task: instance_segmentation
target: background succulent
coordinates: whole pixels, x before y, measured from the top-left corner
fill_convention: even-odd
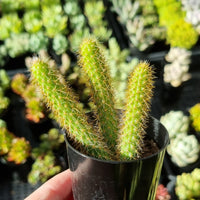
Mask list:
[[[190,117],[192,125],[192,126],[195,130],[195,131],[199,132],[200,130],[200,103],[198,103],[196,104],[190,108],[189,113],[190,113]]]
[[[105,48],[105,54],[106,54],[109,65],[110,74],[112,79],[114,92],[116,101],[116,107],[121,108],[124,106],[125,96],[125,91],[127,87],[127,84],[128,78],[130,74],[138,63],[139,62],[137,58],[130,58],[129,60],[129,51],[126,49],[121,50],[119,45],[114,37],[113,37],[108,40],[108,48]]]
[[[186,14],[185,19],[193,25],[198,32],[199,34],[200,32],[200,13],[199,15],[200,11],[200,3],[199,1],[191,0],[181,0],[182,5],[182,9],[185,10]]]
[[[24,27],[27,32],[31,33],[35,33],[41,30],[43,23],[42,25],[41,12],[40,14],[39,10],[30,10],[32,11],[28,11],[24,13],[23,18]]]
[[[4,40],[8,38],[9,38],[12,33],[14,34],[18,34],[22,32],[23,30],[23,26],[22,22],[18,16],[18,14],[16,13],[11,13],[3,15],[0,19],[0,40]]]
[[[155,7],[152,0],[142,0],[136,1],[128,0],[124,1],[120,0],[112,0],[114,10],[118,15],[120,23],[123,25],[126,31],[129,38],[131,47],[135,47],[141,51],[143,51],[154,44],[155,42],[159,40],[163,40],[165,37],[165,31],[162,27],[158,27],[158,18]]]
[[[199,191],[200,185],[200,169],[196,168],[190,173],[184,173],[180,175],[177,176],[177,179],[175,189],[176,194],[180,200],[190,200],[188,199],[192,200],[199,199],[200,197],[200,189]]]
[[[59,164],[54,152],[60,148],[64,142],[64,137],[57,128],[51,128],[47,133],[43,133],[40,137],[41,142],[40,143],[38,147],[33,148],[31,155],[34,160],[34,162],[32,166],[32,168],[28,175],[28,182],[32,184],[35,184],[39,182],[44,182],[51,177],[61,171],[63,166],[60,165],[62,164]]]
[[[84,14],[85,14],[87,18],[93,34],[102,41],[107,41],[111,35],[112,33],[111,29],[109,29],[108,25],[106,21],[107,20],[103,20],[105,16],[105,8],[103,2],[104,1],[100,1],[90,0],[91,1],[86,1],[84,7]]]
[[[41,50],[47,50],[49,46],[49,41],[48,37],[43,33],[45,32],[40,31],[38,32],[30,35],[29,46],[31,52],[39,52]]]
[[[29,140],[28,142],[25,138],[21,137],[23,138],[20,138],[17,137],[12,140],[12,142],[11,149],[9,151],[6,159],[10,162],[13,162],[17,164],[21,164],[25,163],[27,159],[30,155],[31,146],[30,145]]]
[[[60,166],[56,164],[56,157],[51,153],[53,152],[46,152],[46,154],[42,156],[37,158],[34,163],[33,162],[32,168],[29,174],[28,175],[28,182],[31,184],[43,183],[53,176],[61,171],[61,167]]]
[[[159,184],[157,188],[155,200],[170,200],[171,198],[171,197],[167,189],[163,184]]]
[[[170,139],[176,138],[178,135],[183,133],[186,134],[188,133],[190,120],[189,121],[189,117],[184,114],[183,111],[177,111],[171,110],[171,111],[167,113],[162,116],[161,115],[160,121],[166,128],[168,131]]]
[[[57,34],[64,34],[67,32],[68,32],[67,26],[67,22],[68,18],[67,15],[64,15],[61,5],[57,4],[58,5],[51,5],[51,6],[46,8],[42,10],[42,17],[43,25],[45,29],[45,33],[46,33],[48,37],[52,38]]]
[[[68,48],[68,41],[65,35],[59,34],[57,34],[53,39],[53,45],[52,43],[53,50],[57,53],[55,54],[59,55],[66,52]]]
[[[5,46],[7,50],[9,56],[13,58],[14,58],[18,56],[22,55],[28,52],[29,48],[29,34],[24,32],[25,33],[17,34],[12,34],[11,37],[7,38],[5,41]]]
[[[184,167],[197,161],[199,157],[200,149],[200,147],[198,141],[194,135],[188,135],[183,133],[178,135],[177,136],[177,137],[171,140],[170,144],[167,149],[167,151],[170,155],[171,156],[171,160],[178,166],[180,167]]]

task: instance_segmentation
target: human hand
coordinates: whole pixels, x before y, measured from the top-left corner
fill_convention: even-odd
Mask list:
[[[28,196],[25,200],[73,200],[72,189],[72,182],[71,177],[72,173],[69,169],[65,171],[58,174],[46,182],[36,190]]]

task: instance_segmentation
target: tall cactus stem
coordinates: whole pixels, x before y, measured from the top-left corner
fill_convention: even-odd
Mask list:
[[[38,86],[42,93],[47,104],[53,112],[55,118],[60,124],[67,132],[73,141],[78,144],[80,149],[86,149],[86,152],[82,152],[88,154],[91,156],[102,159],[111,160],[113,159],[113,155],[107,146],[107,144],[103,141],[103,137],[101,137],[101,133],[97,133],[97,132],[93,130],[93,126],[89,123],[83,109],[80,105],[75,95],[72,90],[65,81],[57,68],[48,66],[48,64],[40,59],[35,59],[31,68],[31,77],[34,83]]]
[[[115,108],[114,93],[111,84],[111,78],[108,72],[109,72],[108,65],[100,45],[96,39],[92,37],[88,37],[90,38],[85,38],[82,42],[80,46],[79,53],[79,64],[83,69],[88,80],[88,84],[91,89],[91,95],[97,109],[97,116],[103,136],[104,136],[105,140],[110,147],[112,151],[116,151],[116,149],[119,127],[117,112]]]
[[[153,78],[154,80],[154,73],[151,66],[146,62],[140,62],[135,68],[130,76],[126,93],[126,105],[125,110],[123,116],[123,124],[121,128],[119,139],[118,141],[119,143],[118,148],[119,146],[120,158],[122,160],[131,160],[140,158],[141,154],[141,150],[143,145],[143,139],[145,134],[145,130],[148,119],[148,113],[150,109],[150,104],[152,95],[152,91],[154,83]]]

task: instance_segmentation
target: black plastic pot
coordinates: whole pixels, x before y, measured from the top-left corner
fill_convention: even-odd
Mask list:
[[[72,187],[74,198],[74,200],[98,200],[102,199],[111,200],[154,200],[155,196],[155,193],[160,176],[161,171],[166,148],[169,142],[169,138],[168,134],[166,130],[160,122],[154,118],[151,118],[147,131],[148,137],[153,138],[160,148],[159,152],[148,157],[138,160],[128,162],[106,161],[100,160],[83,154],[78,151],[72,147],[66,139],[68,156],[69,168],[73,172],[72,181]]]

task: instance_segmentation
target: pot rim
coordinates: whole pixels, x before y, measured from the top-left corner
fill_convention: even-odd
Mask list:
[[[67,138],[67,136],[66,131],[64,135],[65,137],[65,141],[68,147],[69,147],[75,152],[79,155],[85,158],[93,160],[99,162],[111,164],[127,164],[135,162],[137,162],[149,159],[152,157],[153,157],[163,151],[166,150],[167,146],[168,145],[170,141],[168,132],[167,130],[159,120],[151,116],[151,118],[157,121],[164,130],[165,132],[165,136],[166,138],[163,145],[162,146],[157,152],[143,158],[138,159],[134,160],[126,161],[107,160],[105,160],[93,157],[89,155],[82,153],[73,147],[70,143]]]

